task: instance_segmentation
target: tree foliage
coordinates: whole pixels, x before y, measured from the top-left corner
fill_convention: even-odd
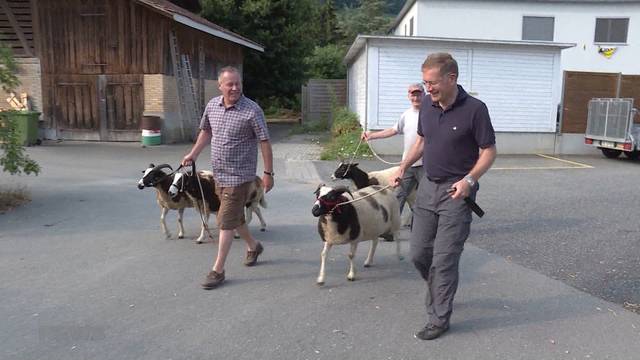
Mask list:
[[[385,15],[386,3],[384,0],[362,0],[360,6],[355,8],[345,8],[338,13],[338,30],[345,44],[350,44],[354,41],[358,34],[376,35],[385,34],[389,28],[393,19],[392,17]]]
[[[17,87],[20,83],[16,75],[18,68],[10,48],[0,42],[0,84],[2,88],[5,92],[10,92],[13,88]]]
[[[312,55],[306,58],[305,62],[308,67],[308,74],[309,78],[334,79],[341,79],[346,77],[346,67],[343,62],[345,51],[344,47],[336,44],[331,44],[324,46],[315,48]]]
[[[22,173],[29,174],[38,174],[40,170],[39,165],[24,153],[24,149],[20,143],[20,139],[17,130],[17,125],[12,117],[3,115],[10,114],[8,112],[0,116],[0,148],[4,152],[0,159],[0,163],[4,172],[8,172],[13,175]],[[10,49],[0,42],[0,86],[8,93],[21,83],[16,75],[18,68],[12,53]]]
[[[317,15],[318,8],[314,0],[204,0],[201,2],[202,10],[201,15],[213,22],[261,44],[266,48],[264,53],[251,50],[246,51],[243,68],[245,93],[251,97],[258,99],[264,106],[278,98],[285,105],[293,106],[306,72],[304,60],[313,51],[318,31],[313,21]]]

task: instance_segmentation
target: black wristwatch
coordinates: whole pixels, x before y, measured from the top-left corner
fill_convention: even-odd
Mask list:
[[[265,172],[263,173],[272,177],[274,177],[274,172],[263,171]]]

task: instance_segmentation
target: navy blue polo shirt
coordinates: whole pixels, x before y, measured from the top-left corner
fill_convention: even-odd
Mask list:
[[[486,105],[481,101],[469,95],[462,87],[458,84],[458,94],[455,101],[448,109],[443,111],[442,107],[437,103],[433,103],[430,96],[425,96],[421,105],[417,134],[424,137],[423,163],[427,176],[437,178],[462,178],[472,169],[479,157],[479,149],[490,147],[495,144],[495,135]]]

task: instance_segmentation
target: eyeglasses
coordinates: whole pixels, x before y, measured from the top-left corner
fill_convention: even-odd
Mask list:
[[[443,81],[446,76],[453,75],[453,73],[451,73],[441,77],[439,80],[433,81],[424,81],[423,79],[422,84],[426,87],[433,87],[438,85]]]
[[[442,79],[435,81],[422,81],[422,84],[426,87],[433,87],[439,85],[442,81]]]

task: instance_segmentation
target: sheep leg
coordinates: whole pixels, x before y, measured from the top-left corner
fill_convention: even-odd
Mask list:
[[[253,210],[255,212],[259,219],[261,225],[260,227],[260,231],[265,231],[267,225],[261,213],[261,212],[260,208],[256,206]]]
[[[353,241],[350,245],[350,252],[348,253],[349,263],[349,271],[347,277],[347,278],[350,282],[355,280],[355,265],[353,260],[355,256],[355,251],[356,253],[358,243]]]
[[[161,210],[160,222],[161,228],[167,239],[171,238],[171,233],[168,231],[165,219],[167,214],[169,210],[170,209],[162,207]]]
[[[180,239],[184,238],[183,216],[184,212],[184,208],[180,208],[182,209],[178,209],[178,238]]]
[[[396,252],[397,256],[400,261],[404,259],[404,258],[401,254],[401,249],[399,233],[400,235],[400,232],[398,231],[395,232],[394,233],[394,237],[396,244]]]
[[[373,257],[378,244],[378,238],[375,238],[372,242],[366,259],[364,263],[364,267],[370,267],[373,261]]]
[[[320,285],[324,285],[325,279],[325,268],[326,258],[330,249],[332,245],[325,241],[324,246],[324,247],[321,254],[321,264],[319,274],[317,280],[317,284]]]
[[[203,242],[206,237],[206,228],[208,224],[209,215],[209,211],[205,211],[202,215],[204,221],[203,223],[201,218],[201,231],[200,236],[196,239],[196,243],[200,244],[203,243]]]

